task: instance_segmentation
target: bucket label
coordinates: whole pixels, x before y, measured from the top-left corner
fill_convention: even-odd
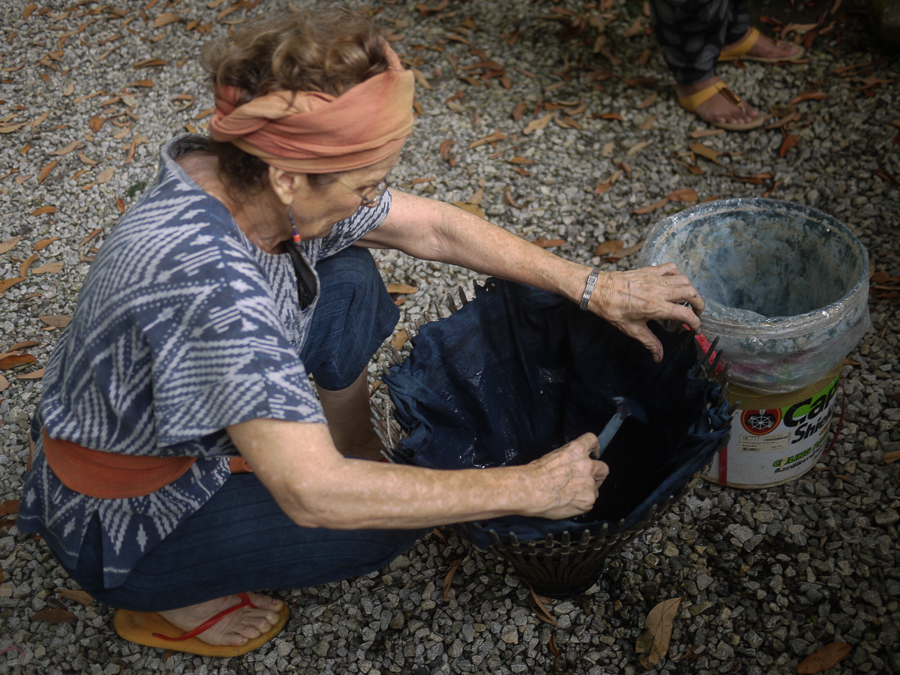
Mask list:
[[[817,393],[792,402],[779,408],[738,410],[732,421],[732,435],[727,448],[727,475],[725,479],[729,485],[744,487],[763,487],[791,480],[808,470],[818,459],[825,448],[825,442],[832,415],[839,377],[835,377]],[[719,463],[717,458],[708,475],[714,479],[718,477]],[[763,406],[768,401],[763,398],[756,398]]]

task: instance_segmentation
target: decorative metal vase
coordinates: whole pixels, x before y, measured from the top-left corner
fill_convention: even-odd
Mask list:
[[[383,376],[392,400],[384,411],[375,411],[375,424],[393,462],[446,470],[516,465],[530,462],[588,431],[599,434],[617,411],[617,401],[628,400],[642,413],[626,418],[602,453],[611,470],[590,513],[566,520],[511,516],[457,525],[480,549],[490,549],[511,563],[536,592],[551,597],[566,597],[588,590],[600,577],[606,557],[628,543],[686,495],[720,448],[727,444],[732,410],[727,401],[727,371],[713,345],[703,350],[692,332],[650,325],[664,345],[665,357],[658,365],[642,345],[564,298],[527,286],[491,279],[483,286],[475,286],[476,298],[469,302],[460,290],[460,305],[448,298],[449,317],[436,305],[437,321],[427,317],[412,340],[413,348],[405,362],[395,353],[394,364]]]

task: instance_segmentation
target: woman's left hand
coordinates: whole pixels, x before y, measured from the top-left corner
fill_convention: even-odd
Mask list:
[[[661,361],[664,347],[646,325],[649,320],[675,320],[687,324],[696,332],[700,329],[699,316],[705,304],[697,291],[673,262],[663,265],[619,272],[601,272],[589,303],[589,309],[613,324],[624,333],[640,341],[653,355],[655,361]]]

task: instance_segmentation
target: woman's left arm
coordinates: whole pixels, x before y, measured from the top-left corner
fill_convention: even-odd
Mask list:
[[[411,195],[392,189],[393,202],[386,221],[359,240],[361,245],[382,248],[394,248],[418,258],[454,264],[496,277],[528,284],[564,296],[579,304],[592,268],[563,259],[475,215],[449,204]],[[662,357],[662,345],[645,324],[649,320],[678,320],[699,331],[699,315],[705,305],[696,290],[673,263],[623,272],[601,272],[590,300],[589,309],[641,342],[651,351],[658,362]]]

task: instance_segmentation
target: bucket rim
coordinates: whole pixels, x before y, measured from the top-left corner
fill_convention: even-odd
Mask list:
[[[756,324],[748,324],[732,320],[700,315],[705,330],[727,337],[747,337],[770,338],[773,327],[779,330],[778,339],[803,335],[816,330],[818,324],[831,320],[835,311],[846,306],[849,300],[863,293],[867,295],[869,282],[869,262],[867,250],[854,232],[837,218],[812,207],[784,200],[741,197],[702,203],[688,207],[657,222],[646,237],[641,256],[641,265],[657,265],[651,259],[655,246],[666,238],[675,226],[698,215],[703,216],[720,215],[735,211],[768,210],[800,214],[835,230],[856,253],[861,263],[859,279],[839,299],[808,312],[787,316],[768,318]],[[864,319],[861,313],[852,324]],[[794,322],[799,325],[791,327]]]

